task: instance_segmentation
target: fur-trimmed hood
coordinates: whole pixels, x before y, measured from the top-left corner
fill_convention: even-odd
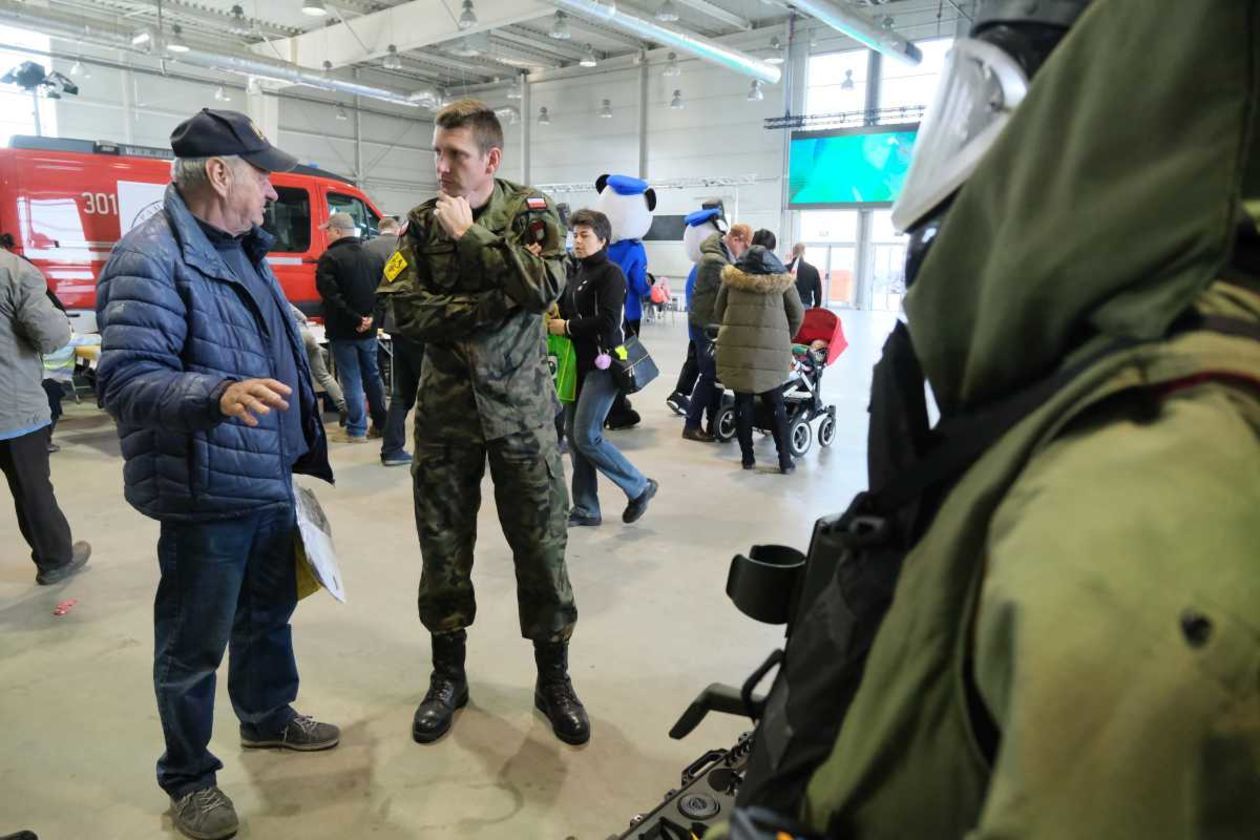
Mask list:
[[[790,273],[774,274],[748,274],[735,265],[728,265],[722,268],[721,278],[724,283],[735,289],[761,294],[781,294],[794,285],[794,278]]]

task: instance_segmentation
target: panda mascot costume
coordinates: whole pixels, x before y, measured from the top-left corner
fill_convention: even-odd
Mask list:
[[[700,245],[715,232],[724,233],[726,229],[721,203],[716,206],[707,206],[684,217],[685,227],[683,238],[683,245],[688,258],[692,264],[686,282],[685,300],[689,312],[691,307],[698,265],[701,258]],[[690,397],[699,373],[696,357],[696,344],[689,325],[689,340],[686,358],[675,388],[666,401],[668,407],[681,417],[686,415],[690,402]],[[713,418],[708,417],[710,426]]]
[[[596,181],[597,198],[594,209],[604,214],[610,221],[612,238],[608,248],[610,260],[620,267],[626,279],[627,292],[624,309],[624,330],[626,335],[639,334],[642,315],[642,300],[650,294],[651,288],[647,275],[646,251],[641,240],[651,226],[656,200],[655,192],[643,180],[629,176],[603,174]],[[609,429],[625,429],[638,424],[641,418],[631,407],[624,394],[618,396],[609,413],[606,423]]]

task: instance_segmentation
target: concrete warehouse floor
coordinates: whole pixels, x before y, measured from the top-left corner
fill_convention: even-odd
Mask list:
[[[633,814],[651,809],[687,764],[707,749],[730,745],[748,721],[712,716],[686,741],[672,742],[665,733],[699,690],[714,680],[737,684],[782,640],[782,629],[758,624],[738,613],[723,593],[730,556],[758,541],[806,547],[815,518],[841,509],[865,483],[864,448],[870,370],[893,318],[885,313],[846,313],[842,316],[852,346],[824,376],[825,394],[839,409],[839,434],[831,449],[813,448],[790,478],[776,474],[771,439],[758,442],[760,471],[740,471],[737,445],[703,445],[680,440],[681,420],[663,406],[685,351],[685,316],[645,326],[643,338],[662,368],[662,376],[633,401],[645,418],[639,429],[611,434],[636,465],[662,485],[645,519],[630,527],[618,520],[624,497],[603,481],[604,526],[570,531],[568,562],[580,614],[571,652],[573,680],[592,717],[592,741],[580,749],[559,743],[532,704],[533,664],[529,643],[519,637],[511,562],[487,487],[480,519],[476,583],[480,612],[469,641],[470,704],[446,739],[426,747],[411,741],[411,716],[428,683],[428,639],[415,614],[419,565],[408,470],[381,468],[376,445],[332,447],[337,486],[316,488],[332,523],[349,599],[343,606],[322,592],[300,603],[293,623],[302,684],[297,709],[342,726],[341,746],[318,754],[241,750],[222,673],[211,749],[226,764],[218,779],[242,818],[241,838],[574,838],[600,840],[622,831]],[[31,828],[43,840],[172,837],[167,798],[154,782],[154,764],[163,747],[150,678],[158,524],[131,510],[122,497],[121,461],[113,421],[86,401],[68,406],[56,437],[64,449],[52,457],[55,487],[77,538],[91,540],[95,550],[87,572],[55,587],[38,587],[7,496],[0,504],[0,834]],[[53,617],[54,606],[71,597],[79,602],[67,616]]]

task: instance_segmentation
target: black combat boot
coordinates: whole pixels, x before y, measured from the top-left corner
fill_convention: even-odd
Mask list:
[[[556,736],[565,743],[577,745],[586,743],[590,736],[589,719],[583,705],[576,695],[567,671],[567,642],[535,642],[535,656],[538,672],[535,694],[535,705],[549,720]]]
[[[464,670],[466,631],[460,631],[432,635],[432,657],[433,667],[429,689],[416,711],[413,720],[413,738],[420,743],[430,743],[442,737],[451,727],[455,710],[464,707],[470,698]]]

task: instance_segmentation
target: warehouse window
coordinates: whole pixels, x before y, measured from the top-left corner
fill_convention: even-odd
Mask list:
[[[15,84],[0,85],[0,146],[8,146],[13,135],[39,135],[47,137],[58,137],[56,101],[42,96],[35,97]],[[12,27],[0,26],[0,72],[0,77],[28,61],[41,65],[47,73],[53,71],[52,63],[47,54],[50,49],[50,38],[46,35]],[[37,126],[36,107],[39,117]]]
[[[869,60],[869,50],[862,49],[810,56],[807,76],[806,113],[813,115],[858,112],[865,110],[867,94],[867,72]]]
[[[308,190],[290,187],[275,187],[279,199],[267,206],[263,228],[277,239],[271,251],[278,252],[304,253],[309,250],[311,239],[311,207]]]
[[[917,113],[917,109],[925,109],[932,103],[944,66],[946,57],[953,43],[953,38],[942,38],[915,42],[924,58],[918,65],[910,65],[900,61],[884,60],[882,67],[879,95],[879,108],[884,109],[902,108]]]

